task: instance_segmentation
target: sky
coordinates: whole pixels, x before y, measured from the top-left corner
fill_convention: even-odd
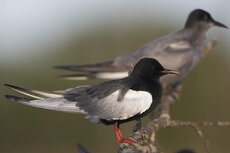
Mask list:
[[[189,12],[196,8],[201,8],[210,12],[213,16],[227,25],[230,25],[230,21],[228,17],[230,13],[230,9],[227,8],[230,3],[225,0],[185,0],[172,0],[168,1],[164,0],[156,0],[152,1],[146,0],[124,0],[95,0],[91,1],[87,0],[22,0],[0,0],[0,60],[17,59],[27,58],[27,56],[36,56],[43,53],[53,47],[60,42],[63,42],[74,35],[79,36],[86,31],[99,27],[119,26],[122,27],[140,24],[156,23],[157,24],[169,24],[177,29],[181,28],[185,21]],[[220,32],[220,30],[214,30],[221,34],[220,39],[224,39],[229,38],[229,32]],[[29,52],[33,52],[33,54],[26,54]]]

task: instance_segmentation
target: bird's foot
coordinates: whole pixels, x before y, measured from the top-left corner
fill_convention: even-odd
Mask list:
[[[118,143],[124,143],[131,144],[135,143],[135,141],[129,138],[124,138],[122,137],[119,141],[118,139]]]
[[[114,131],[116,135],[118,143],[124,143],[133,144],[135,141],[129,138],[124,138],[118,124],[116,123],[114,126]]]

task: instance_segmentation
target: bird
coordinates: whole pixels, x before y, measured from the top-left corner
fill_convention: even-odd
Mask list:
[[[8,84],[3,84],[7,87],[30,97],[31,98],[26,98],[10,95],[4,95],[9,100],[35,107],[66,112],[85,114],[87,119],[94,123],[109,125],[114,125],[114,129],[118,143],[132,143],[133,141],[128,138],[124,138],[119,127],[120,124],[139,119],[149,114],[159,103],[162,93],[162,87],[159,78],[168,74],[179,74],[177,71],[166,69],[155,59],[149,58],[143,58],[135,65],[130,74],[130,75],[121,79],[107,81],[96,85],[84,85],[64,90],[49,92],[45,92],[37,90],[31,90]]]
[[[206,41],[206,36],[207,32],[211,27],[215,26],[229,29],[227,26],[213,19],[213,17],[207,11],[200,9],[194,9],[188,16],[186,23],[182,29],[164,36],[157,38],[150,42],[138,48],[133,52],[127,55],[119,56],[112,60],[107,61],[94,64],[72,65],[63,65],[55,66],[55,68],[60,69],[75,71],[77,72],[77,74],[69,75],[63,75],[62,78],[72,80],[102,79],[116,79],[121,78],[127,76],[131,67],[137,63],[140,59],[145,57],[154,58],[158,60],[163,66],[180,72],[180,77],[170,76],[166,76],[161,79],[161,82],[164,89],[167,88],[172,89],[178,86],[192,69],[200,58],[205,47]]]

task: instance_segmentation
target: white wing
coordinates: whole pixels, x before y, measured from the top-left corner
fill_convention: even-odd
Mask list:
[[[90,119],[91,118],[99,118],[107,120],[124,120],[138,114],[141,114],[150,108],[152,101],[152,96],[150,93],[143,91],[139,91],[129,90],[122,101],[118,102],[118,91],[116,91],[107,97],[99,100],[98,99],[94,99],[93,101],[89,103],[83,108],[87,113]]]

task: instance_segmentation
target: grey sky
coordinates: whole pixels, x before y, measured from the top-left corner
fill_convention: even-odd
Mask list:
[[[15,58],[14,55],[19,59],[19,55],[25,55],[29,51],[34,51],[34,55],[38,54],[42,54],[41,47],[48,48],[53,46],[58,42],[62,41],[69,37],[74,32],[75,35],[88,30],[92,29],[96,26],[117,25],[124,26],[128,26],[131,24],[137,24],[141,21],[148,23],[149,22],[155,22],[158,24],[166,23],[178,28],[182,27],[189,12],[195,8],[201,8],[210,12],[215,18],[229,26],[230,26],[230,21],[228,17],[230,13],[230,9],[227,8],[230,3],[225,0],[166,0],[140,0],[90,0],[28,0],[0,0],[0,44],[1,54],[0,59]],[[230,32],[221,32],[215,28],[215,31],[220,32],[222,39],[228,37]]]

